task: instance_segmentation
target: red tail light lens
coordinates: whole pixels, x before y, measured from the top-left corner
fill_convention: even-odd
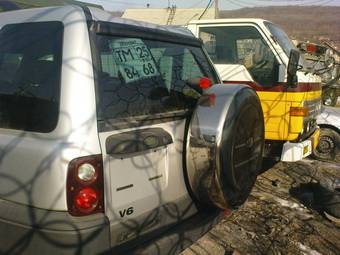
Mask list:
[[[212,83],[210,79],[206,77],[202,77],[201,79],[200,77],[200,81],[199,85],[201,89],[207,89],[211,87],[212,85]]]
[[[71,215],[76,216],[83,216],[92,214],[97,213],[104,213],[104,198],[103,175],[103,170],[102,155],[90,155],[92,156],[83,157],[72,160],[69,164],[68,170],[67,183],[67,199],[68,211]]]
[[[78,209],[83,212],[88,212],[93,210],[98,204],[98,195],[96,191],[94,189],[90,188],[84,188],[79,191],[75,198],[75,204]]]

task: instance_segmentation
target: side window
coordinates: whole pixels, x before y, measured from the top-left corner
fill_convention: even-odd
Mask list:
[[[271,50],[265,42],[261,39],[243,39],[239,40],[236,40],[237,48],[237,62],[244,65],[248,70],[256,82],[257,81],[260,85],[267,86],[273,85],[277,82],[278,72],[278,65],[275,56]]]
[[[101,64],[101,68],[99,72],[98,100],[98,116],[100,120],[117,119],[123,119],[133,117],[139,117],[189,110],[193,107],[199,95],[196,91],[190,88],[187,81],[192,78],[209,77],[213,82],[217,82],[214,73],[201,48],[165,42],[146,40],[139,38],[126,38],[102,35],[97,35],[97,46],[99,50]]]
[[[49,132],[53,130],[57,124],[59,107],[59,98],[62,50],[63,26],[61,22],[34,22],[32,23],[11,24],[3,26],[0,31],[0,127],[3,128],[39,132]]]
[[[278,81],[278,63],[274,54],[268,45],[264,40],[261,35],[255,27],[247,26],[219,26],[217,27],[201,27],[199,34],[205,45],[210,56],[215,64],[241,64],[245,66],[256,82],[263,86],[272,86]]]
[[[202,40],[207,51],[210,57],[215,64],[235,64],[236,62],[235,54],[236,56],[235,39],[227,33],[231,32],[223,27],[202,27],[200,29],[199,36]]]

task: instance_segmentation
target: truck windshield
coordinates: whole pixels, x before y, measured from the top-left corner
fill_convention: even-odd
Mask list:
[[[268,22],[264,22],[265,25],[278,43],[281,47],[287,56],[288,58],[291,50],[292,49],[296,49],[296,48],[293,43],[284,31],[272,23]]]

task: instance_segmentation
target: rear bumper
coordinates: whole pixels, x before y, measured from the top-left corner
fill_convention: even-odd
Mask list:
[[[216,210],[209,212],[202,212],[193,216],[163,233],[161,234],[154,232],[144,240],[137,240],[133,242],[130,242],[120,247],[113,249],[113,254],[118,255],[124,255],[128,254],[137,255],[162,255],[177,254],[185,249],[194,243],[220,221],[224,217],[220,210]]]
[[[67,212],[61,212],[44,210],[30,207],[6,201],[0,199],[0,254],[46,254],[50,255],[57,254],[113,254],[175,254],[189,246],[209,230],[221,219],[222,215],[220,211],[216,211],[197,214],[167,230],[161,230],[143,237],[114,248],[110,247],[110,231],[109,222],[105,215],[101,214],[79,218],[70,216]]]
[[[283,144],[282,152],[281,157],[281,161],[288,162],[295,162],[300,160],[310,155],[315,148],[317,147],[319,140],[320,133],[320,129],[318,127],[313,134],[309,137],[303,141],[296,143],[287,142]]]

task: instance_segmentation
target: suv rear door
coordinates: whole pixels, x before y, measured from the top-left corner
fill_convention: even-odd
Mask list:
[[[121,26],[117,28],[114,24],[101,24],[102,31],[97,32],[95,49],[98,64],[97,77],[97,112],[99,135],[103,154],[104,166],[105,194],[105,211],[110,221],[112,245],[122,243],[150,231],[182,220],[195,213],[196,209],[187,191],[183,174],[183,143],[185,139],[186,127],[186,120],[194,107],[199,94],[188,86],[185,81],[189,79],[206,76],[216,83],[217,78],[201,48],[200,43],[194,39],[173,35],[161,36],[154,31],[145,31],[141,30],[131,35],[128,29]],[[187,40],[186,46],[177,42]]]

